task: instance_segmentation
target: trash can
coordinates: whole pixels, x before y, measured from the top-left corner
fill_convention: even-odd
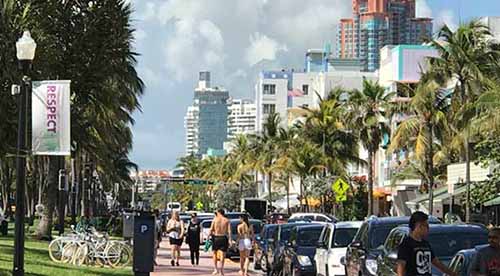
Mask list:
[[[0,232],[3,236],[7,236],[8,232],[8,222],[7,220],[3,220],[0,224]]]
[[[124,212],[123,215],[123,238],[128,239],[132,239],[134,236],[134,214],[131,212]]]
[[[154,256],[155,244],[156,230],[155,217],[149,212],[138,212],[134,217],[133,254],[133,270],[135,276],[149,276],[154,269]]]

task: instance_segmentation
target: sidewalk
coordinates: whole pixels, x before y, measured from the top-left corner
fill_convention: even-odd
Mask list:
[[[155,276],[177,276],[200,275],[212,275],[213,270],[213,264],[211,252],[204,252],[202,248],[200,248],[200,262],[199,266],[192,267],[190,260],[190,253],[187,245],[183,244],[181,251],[181,255],[180,266],[171,267],[170,260],[170,250],[168,242],[164,241],[161,244],[157,259],[159,266],[155,267],[155,272],[150,275]],[[239,260],[236,259],[232,261],[226,258],[224,271],[226,276],[238,276],[239,266]],[[249,272],[253,276],[258,274]]]

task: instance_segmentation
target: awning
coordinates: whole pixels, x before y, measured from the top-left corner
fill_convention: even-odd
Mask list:
[[[273,206],[284,210],[287,209],[287,200],[286,195],[284,198],[277,200],[273,202]],[[289,203],[290,207],[294,207],[299,205],[299,202],[297,198],[297,195],[293,194],[295,195],[290,195],[290,201]]]
[[[429,195],[428,193],[417,196],[415,199],[407,202],[407,204],[414,205],[422,203],[429,200]],[[434,190],[433,193],[434,198],[443,194],[446,194],[448,189],[446,186]]]
[[[488,206],[493,206],[500,205],[500,197],[495,197],[497,198],[494,198],[490,200],[483,203],[483,206],[490,207]]]

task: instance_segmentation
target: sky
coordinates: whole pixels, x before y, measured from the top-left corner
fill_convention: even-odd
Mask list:
[[[326,42],[335,45],[336,26],[340,18],[351,16],[351,0],[137,0],[127,0],[134,10],[132,24],[135,29],[135,51],[139,53],[137,68],[139,75],[145,83],[145,94],[141,99],[142,111],[133,114],[136,122],[133,127],[134,141],[133,149],[130,158],[142,169],[173,169],[185,151],[184,136],[184,116],[193,98],[199,71],[211,71],[212,85],[226,87],[233,98],[253,99],[255,82],[260,70],[303,69],[305,51],[311,48],[323,48]],[[481,16],[500,16],[500,0],[417,0],[417,16],[434,18],[434,30],[445,23],[454,28],[460,23]]]

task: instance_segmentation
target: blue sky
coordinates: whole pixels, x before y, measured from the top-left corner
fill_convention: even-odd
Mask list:
[[[191,103],[198,72],[208,70],[212,72],[212,84],[227,87],[232,97],[253,99],[254,84],[259,71],[263,69],[302,69],[304,52],[309,48],[322,48],[324,44],[330,42],[334,45],[336,25],[340,17],[350,17],[351,1],[347,0],[146,0],[128,0],[134,8],[133,24],[136,29],[136,51],[141,54],[137,69],[146,86],[146,92],[142,100],[142,111],[134,114],[137,123],[133,126],[134,144],[131,159],[143,169],[169,169],[175,166],[178,158],[184,154],[184,131],[183,120],[187,107]],[[500,15],[500,0],[417,0],[417,14],[435,18],[435,27],[445,23],[456,27],[460,18],[465,21],[475,17]]]

